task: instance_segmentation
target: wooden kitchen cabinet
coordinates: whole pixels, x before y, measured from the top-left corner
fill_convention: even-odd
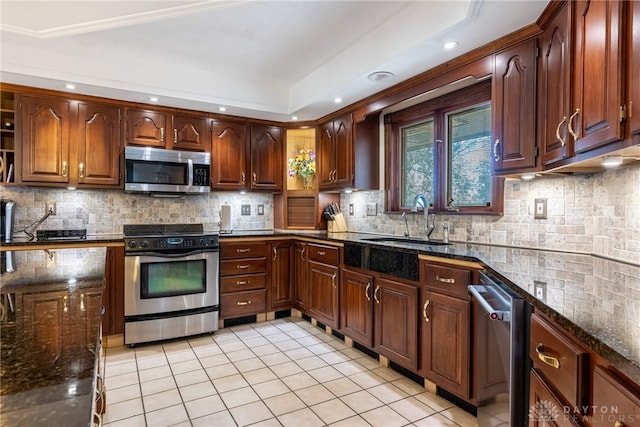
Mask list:
[[[305,312],[307,308],[308,294],[308,274],[307,243],[305,242],[296,241],[294,245],[294,286],[295,304],[296,308],[302,312]]]
[[[168,149],[210,152],[209,121],[206,117],[202,116],[178,113],[172,114],[168,112],[139,109],[127,109],[126,141],[127,145],[138,145]]]
[[[212,156],[211,162],[212,164],[212,188],[220,190],[245,190],[247,187],[247,126],[243,123],[228,121],[214,120],[212,124],[212,146],[211,150]]]
[[[124,334],[124,259],[125,255],[123,246],[117,247],[109,247],[106,249],[105,270],[105,287],[103,299],[104,300],[105,312],[102,321],[102,331],[105,336]]]
[[[267,190],[277,192],[281,191],[283,186],[284,168],[283,164],[284,140],[282,128],[274,126],[252,124],[250,128],[250,174],[249,189],[254,190]]]
[[[530,410],[529,415],[529,425],[536,427],[546,427],[551,426],[556,427],[562,427],[581,426],[582,424],[578,423],[571,417],[566,416],[564,412],[564,406],[558,399],[555,393],[540,377],[533,369],[530,373],[530,382],[529,405]]]
[[[319,187],[322,189],[330,189],[339,188],[352,185],[353,165],[353,137],[352,133],[353,121],[351,114],[347,114],[326,123],[320,124],[318,143],[318,174]]]
[[[568,120],[572,110],[571,90],[572,56],[572,2],[555,3],[561,6],[541,36],[540,53],[540,69],[538,75],[538,97],[537,101],[538,133],[538,145],[540,152],[542,164],[546,166],[574,155],[574,142],[568,130]]]
[[[572,2],[575,9],[575,25],[574,36],[575,56],[573,96],[573,109],[566,125],[575,140],[575,151],[580,153],[623,139],[624,95],[624,55],[622,47],[624,43],[624,31],[625,26],[623,8],[625,2],[620,0],[594,1],[581,1]]]
[[[341,332],[352,339],[369,348],[373,348],[373,305],[374,277],[370,275],[357,272],[345,268],[342,272],[340,301],[341,305],[340,312]]]
[[[15,169],[17,165],[15,164],[16,160],[16,104],[15,100],[16,94],[10,91],[0,91],[0,165],[3,166],[0,171],[0,182],[4,185],[8,183],[16,183]]]
[[[330,246],[313,243],[307,244],[308,258],[308,305],[307,314],[333,329],[339,328],[339,291],[340,273],[339,248]]]
[[[270,294],[270,302],[269,311],[289,309],[293,307],[295,298],[292,280],[292,268],[294,264],[294,258],[295,250],[292,241],[287,240],[285,241],[272,241],[270,245],[271,249],[271,258],[270,269],[271,273]]]
[[[374,340],[374,348],[378,353],[407,368],[416,371],[418,366],[418,314],[419,294],[417,285],[381,277],[377,277],[373,294],[374,304],[374,321],[375,325]]]
[[[266,241],[237,241],[233,242],[221,242],[220,247],[220,320],[258,314],[266,312],[267,301],[266,296],[266,287],[267,283],[266,276],[266,267],[267,245]]]
[[[640,144],[640,77],[640,46],[640,3],[636,1],[632,1],[627,3],[630,9],[628,14],[629,20],[628,36],[629,46],[628,52],[629,64],[627,82],[628,80],[629,93],[628,97],[629,103],[627,108],[630,133]]]
[[[640,412],[640,393],[632,388],[615,374],[608,370],[600,366],[595,366],[593,373],[593,412],[591,418],[592,422],[591,425],[595,427],[609,427],[613,425],[620,427],[637,425]]]
[[[530,170],[536,167],[536,157],[537,151],[535,123],[536,119],[536,97],[537,39],[532,39],[503,51],[495,55],[495,67],[492,82],[492,123],[494,140],[493,147],[494,169],[495,173],[522,171]]]

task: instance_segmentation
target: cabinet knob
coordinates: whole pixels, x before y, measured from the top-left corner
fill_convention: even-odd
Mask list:
[[[575,117],[580,113],[580,109],[576,108],[575,112],[572,114],[567,123],[569,133],[571,134],[574,139],[574,141],[578,139],[579,139],[579,134],[575,132],[573,128],[572,123]]]
[[[79,176],[82,180],[84,177],[84,165],[85,164],[81,163],[79,165]]]
[[[566,140],[561,137],[560,133],[560,129],[565,122],[566,124],[567,118],[568,117],[564,116],[563,119],[558,125],[556,129],[556,135],[557,141],[559,141],[563,148],[566,144]]]
[[[544,363],[554,368],[559,369],[560,367],[560,363],[558,359],[552,356],[550,356],[544,353],[544,345],[541,343],[537,345],[535,350],[537,354],[539,359]]]
[[[495,162],[499,162],[501,159],[501,158],[498,154],[497,150],[499,145],[500,145],[500,140],[498,139],[496,139],[493,146],[493,153]]]

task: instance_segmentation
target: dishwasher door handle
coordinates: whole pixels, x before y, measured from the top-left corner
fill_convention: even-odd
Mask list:
[[[471,294],[480,304],[484,310],[489,316],[490,319],[495,320],[500,320],[506,322],[511,322],[511,314],[510,307],[505,310],[504,304],[500,307],[494,307],[481,293],[489,293],[500,300],[501,302],[506,303],[494,287],[485,285],[471,285],[467,287]]]

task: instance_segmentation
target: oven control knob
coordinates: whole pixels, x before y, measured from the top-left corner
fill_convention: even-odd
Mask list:
[[[206,241],[203,237],[201,240],[200,238],[200,245],[202,246],[206,246]]]
[[[137,247],[137,241],[133,240],[130,240],[128,243],[128,247],[133,249]]]
[[[149,242],[146,240],[142,240],[140,244],[141,249],[142,248],[146,248],[149,247]]]

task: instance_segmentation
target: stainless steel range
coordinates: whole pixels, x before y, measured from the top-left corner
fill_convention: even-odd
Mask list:
[[[125,257],[124,275],[125,279],[125,327],[124,342],[131,346],[138,343],[181,337],[214,331],[218,329],[219,302],[219,242],[217,234],[204,234],[202,224],[153,224],[149,225],[124,225]]]

